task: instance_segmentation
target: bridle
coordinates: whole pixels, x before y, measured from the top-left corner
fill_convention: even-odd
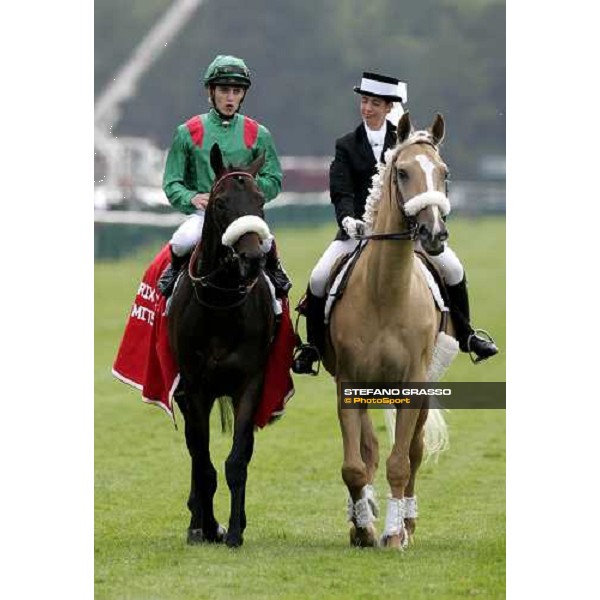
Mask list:
[[[243,304],[247,299],[251,290],[253,289],[257,282],[260,274],[249,283],[231,288],[217,285],[214,281],[217,276],[226,269],[236,260],[237,256],[232,247],[226,247],[230,253],[218,267],[206,275],[200,277],[195,275],[193,271],[194,267],[198,263],[198,258],[201,252],[201,243],[199,242],[195,248],[188,264],[188,272],[194,291],[194,296],[198,303],[212,309],[227,309],[234,308]],[[225,305],[214,305],[207,302],[202,298],[198,291],[198,287],[205,289],[209,289],[224,294],[231,294],[241,296],[239,299],[237,297],[232,303]],[[213,185],[210,192],[210,198],[214,195],[217,189],[223,181],[230,177],[239,176],[255,179],[253,175],[244,171],[232,171],[220,177]],[[211,212],[214,224],[218,229],[218,224],[212,211]]]
[[[398,187],[394,195],[394,182],[397,182],[398,174],[398,170],[395,165],[396,160],[401,151],[394,157],[391,167],[392,171],[390,175],[389,187],[390,201],[395,198],[398,209],[402,215],[407,226],[405,231],[389,233],[378,233],[355,236],[359,240],[372,240],[376,241],[385,240],[390,240],[394,241],[405,240],[415,241],[417,239],[418,225],[416,215],[408,215],[404,209],[405,201]],[[437,150],[436,145],[431,141],[424,139],[420,139],[414,143],[429,145]]]

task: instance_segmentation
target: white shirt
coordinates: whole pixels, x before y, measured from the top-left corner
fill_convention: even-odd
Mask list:
[[[378,130],[373,130],[369,128],[367,124],[363,120],[365,127],[366,131],[368,140],[374,155],[376,161],[379,162],[381,157],[385,140],[385,136],[387,131],[386,121],[384,120],[382,127]]]

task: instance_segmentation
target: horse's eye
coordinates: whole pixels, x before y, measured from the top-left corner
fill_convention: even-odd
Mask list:
[[[398,179],[401,181],[406,181],[408,178],[408,173],[403,169],[399,169],[398,172]]]

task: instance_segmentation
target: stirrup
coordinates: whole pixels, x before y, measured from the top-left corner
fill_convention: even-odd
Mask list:
[[[292,363],[292,371],[297,374],[309,374],[313,376],[317,376],[320,370],[321,358],[320,354],[317,348],[310,344],[300,344],[295,350]],[[306,357],[301,358],[301,354],[304,352],[308,353],[308,351],[312,352],[314,358],[311,358],[310,365]],[[312,364],[316,361],[317,363],[317,369],[313,369]]]
[[[474,329],[467,339],[467,351],[471,360],[473,364],[478,364],[490,358],[496,354],[485,357],[481,357],[476,354],[471,348],[471,340],[475,337],[479,337],[486,341],[496,345],[495,341],[492,337],[486,330],[480,329]]]

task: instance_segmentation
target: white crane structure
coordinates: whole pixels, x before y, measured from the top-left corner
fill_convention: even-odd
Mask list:
[[[112,133],[121,116],[123,103],[135,95],[139,81],[184,26],[204,0],[175,0],[172,4],[145,36],[100,95],[95,104],[95,153],[98,159],[105,162],[104,176],[101,188],[96,190],[96,204],[100,207],[122,200],[131,193],[131,189],[135,182],[136,174],[145,173],[143,177],[148,192],[160,182],[160,178],[164,153],[145,138],[116,138]]]

